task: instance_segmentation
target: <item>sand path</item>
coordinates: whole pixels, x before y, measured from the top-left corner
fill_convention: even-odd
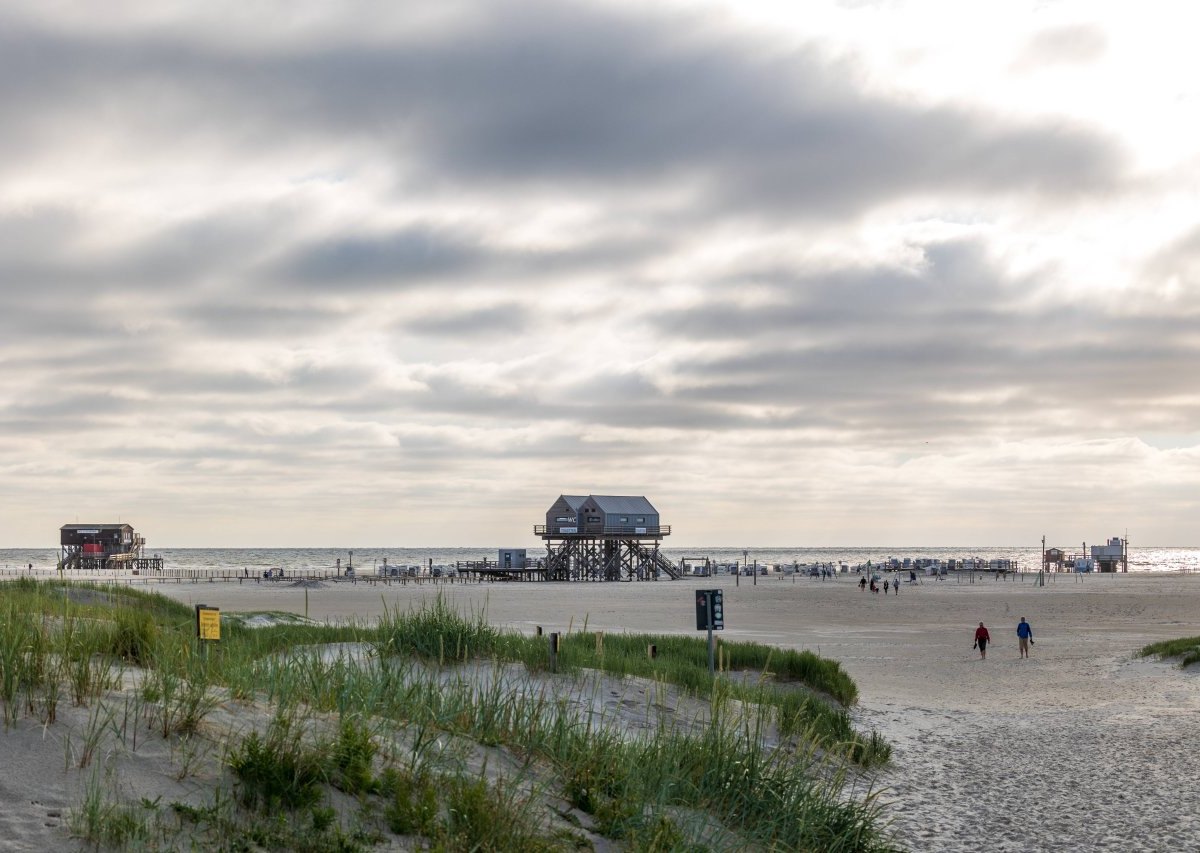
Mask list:
[[[756,640],[788,647],[810,648],[841,661],[860,686],[859,723],[880,729],[895,746],[894,763],[876,778],[897,838],[913,849],[934,851],[1023,850],[1167,851],[1200,848],[1200,822],[1194,808],[1200,789],[1193,752],[1200,739],[1200,674],[1132,657],[1134,650],[1153,640],[1200,634],[1200,575],[1059,576],[1043,589],[1025,581],[943,581],[904,586],[897,597],[860,592],[851,580],[764,578],[756,586],[726,578],[638,584],[526,584],[448,585],[442,590],[460,609],[485,608],[490,621],[523,631],[581,628],[586,618],[589,629],[694,633],[691,588],[720,586],[726,590],[727,638]],[[308,591],[309,615],[318,619],[372,619],[386,605],[404,607],[437,593],[430,587],[371,587],[362,583]],[[304,590],[269,584],[163,587],[174,597],[235,610],[305,610]],[[1014,625],[1022,615],[1033,624],[1036,640],[1031,660],[1018,660]],[[977,622],[987,623],[995,642],[985,662],[970,647]]]

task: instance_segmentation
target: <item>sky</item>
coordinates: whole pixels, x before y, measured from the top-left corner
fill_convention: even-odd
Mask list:
[[[1187,4],[1156,2],[593,2],[502,0],[415,2],[0,1],[0,547],[55,547],[62,523],[128,521],[156,547],[526,545],[558,494],[645,494],[659,509],[674,546],[1028,545],[1129,536],[1132,544],[1200,545],[1200,57]]]

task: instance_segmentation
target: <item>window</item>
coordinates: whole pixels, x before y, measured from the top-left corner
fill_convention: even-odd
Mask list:
[[[620,520],[621,523],[628,523],[628,517],[621,517]]]
[[[645,522],[645,518],[643,517],[639,517],[636,519],[637,523],[643,523]]]
[[[601,522],[601,518],[597,516],[587,516],[587,523],[597,523]]]

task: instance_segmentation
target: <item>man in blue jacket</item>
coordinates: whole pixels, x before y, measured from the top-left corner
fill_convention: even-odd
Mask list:
[[[1031,626],[1022,616],[1017,627],[1017,635],[1019,640],[1020,654],[1022,658],[1029,658],[1029,648],[1033,641],[1033,634]]]

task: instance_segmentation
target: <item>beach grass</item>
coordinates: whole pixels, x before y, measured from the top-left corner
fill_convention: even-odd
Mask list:
[[[1179,658],[1179,666],[1183,668],[1200,662],[1200,637],[1191,637],[1157,642],[1143,647],[1140,651],[1140,655],[1144,657],[1155,656],[1160,659]]]
[[[547,639],[497,630],[479,613],[459,615],[440,597],[407,612],[389,611],[375,624],[323,625],[292,621],[254,629],[238,618],[227,620],[220,645],[202,650],[196,645],[191,609],[158,595],[130,589],[23,580],[0,585],[0,699],[7,728],[27,715],[52,726],[61,700],[85,707],[87,725],[66,737],[69,765],[92,774],[69,824],[75,834],[98,847],[229,844],[270,849],[365,850],[393,835],[418,838],[417,846],[449,850],[573,850],[613,843],[630,850],[760,849],[891,851],[873,796],[849,793],[859,769],[886,761],[891,749],[877,734],[855,732],[846,709],[858,693],[839,665],[812,654],[741,643],[722,643],[723,675],[709,675],[705,642],[691,637],[574,632],[561,637],[557,674],[549,681]],[[123,800],[99,773],[116,750],[137,754],[139,733],[179,745],[189,764],[196,760],[195,739],[214,738],[221,772],[206,803]],[[591,673],[645,678],[657,696],[669,686],[698,701],[707,715],[688,724],[632,727],[616,713],[563,698],[561,687]],[[247,731],[218,733],[204,724],[221,702],[242,703],[253,720]],[[588,816],[584,826],[561,817],[558,800]]]
[[[863,735],[853,729],[846,707],[857,702],[857,688],[838,663],[807,651],[783,650],[756,643],[721,643],[722,668],[729,672],[754,672],[760,677],[754,682],[736,682],[730,687],[737,699],[777,709],[780,729],[786,734],[806,733],[808,739],[819,739],[828,750],[843,751],[854,761],[865,766],[887,763],[891,748],[875,733]],[[409,612],[386,611],[379,624],[381,654],[416,655],[442,663],[483,657],[525,663],[532,671],[548,667],[548,639],[503,632],[488,624],[483,613],[460,615],[440,596]],[[619,633],[603,635],[582,631],[561,635],[556,666],[561,673],[592,669],[620,676],[634,676],[676,685],[703,697],[709,697],[718,681],[709,673],[707,643],[700,638],[676,635]]]

